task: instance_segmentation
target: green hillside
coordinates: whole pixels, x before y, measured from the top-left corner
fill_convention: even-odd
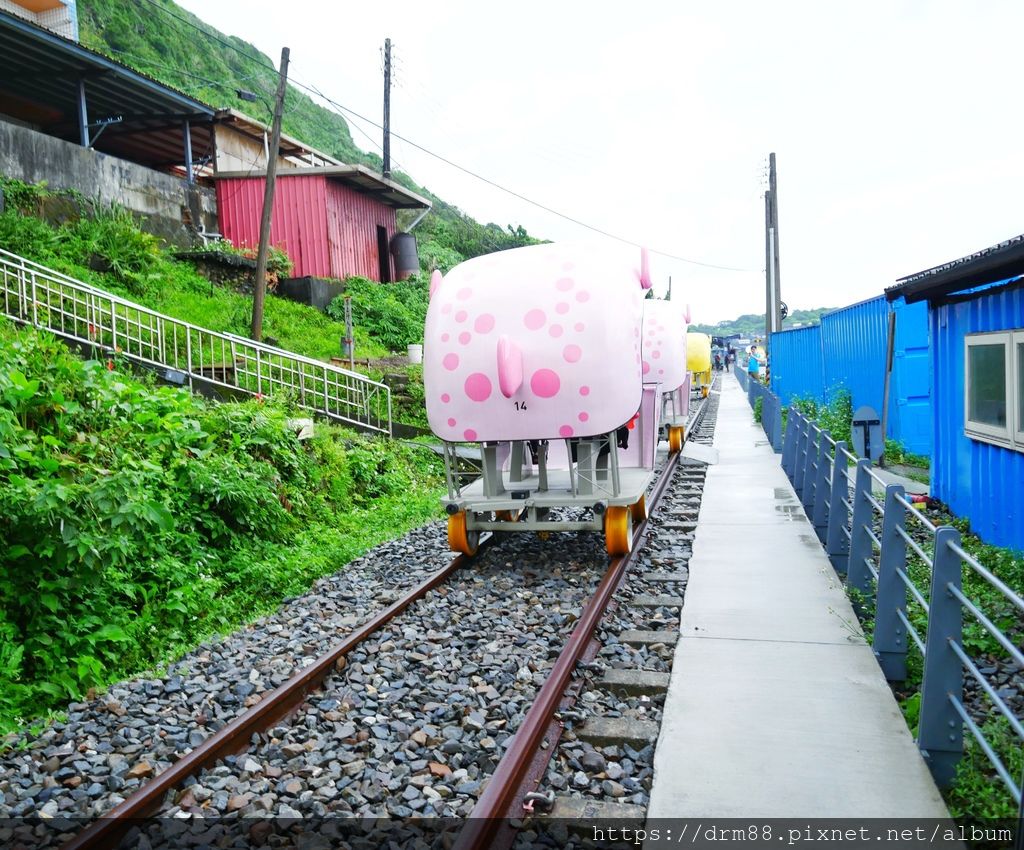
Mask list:
[[[239,37],[221,33],[172,1],[132,2],[128,0],[78,0],[81,43],[214,106],[235,108],[260,120],[270,121],[269,108],[262,103],[243,102],[236,94],[237,89],[253,91],[268,104],[272,102],[277,82],[276,62]],[[423,265],[435,265],[445,270],[466,257],[537,242],[520,227],[478,223],[401,172],[394,172],[392,178],[433,202],[434,208],[416,228]],[[358,148],[344,118],[322,107],[293,85],[288,86],[283,123],[284,132],[342,161],[381,170],[381,157]],[[160,12],[153,4],[165,7],[171,14]],[[200,35],[194,27],[199,27],[207,36]]]
[[[735,319],[712,324],[696,324],[690,326],[690,330],[716,336],[727,336],[735,334],[741,334],[748,337],[763,336],[765,329],[765,313],[759,314],[744,314]],[[783,323],[783,329],[787,330],[795,327],[815,324],[819,324],[821,315],[835,309],[831,307],[803,310],[793,310]]]

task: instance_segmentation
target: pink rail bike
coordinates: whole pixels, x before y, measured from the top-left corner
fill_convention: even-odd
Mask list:
[[[642,365],[645,380],[656,380],[661,386],[661,421],[671,453],[680,451],[686,436],[685,431],[689,415],[691,375],[687,368],[687,328],[690,322],[689,309],[675,300],[644,300],[644,313]]]
[[[685,357],[665,341],[645,374],[643,352],[645,290],[650,287],[646,253],[623,255],[589,247],[547,244],[503,251],[465,261],[444,275],[433,273],[424,344],[424,382],[429,425],[444,447],[449,544],[454,551],[475,554],[481,531],[604,531],[608,554],[621,555],[630,550],[633,521],[645,518],[645,494],[653,477],[662,402],[659,359],[672,360],[672,381],[680,359],[685,372]],[[659,319],[658,340],[670,337],[668,324]],[[558,508],[577,508],[571,520],[559,514]],[[473,465],[478,453],[464,444],[478,444],[479,468]]]

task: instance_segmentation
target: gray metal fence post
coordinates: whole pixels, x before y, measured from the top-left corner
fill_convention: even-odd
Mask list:
[[[961,537],[954,527],[944,526],[936,530],[923,679],[920,707],[918,744],[938,787],[950,787],[955,776],[956,766],[963,752],[963,726],[951,700],[963,699],[963,670],[960,660],[953,651],[952,644],[962,642],[962,605],[949,591],[950,586],[960,590],[962,569],[960,557],[950,548],[950,543],[959,545]]]
[[[828,523],[829,501],[831,496],[830,479],[830,465],[829,448],[831,444],[829,440],[830,435],[828,431],[823,431],[819,438],[819,450],[817,456],[817,468],[814,495],[814,505],[811,520],[816,533],[821,541],[825,542]]]
[[[907,543],[896,529],[905,530],[906,508],[896,497],[904,497],[903,485],[890,484],[886,488],[882,526],[873,647],[884,674],[889,681],[903,681],[906,677],[906,659],[909,637],[905,623],[908,590],[899,573],[906,570]]]
[[[792,466],[792,462],[799,426],[798,413],[791,407],[788,414],[783,440],[781,464],[784,471],[791,482],[793,481]]]
[[[747,393],[748,399],[748,403],[753,411],[754,405],[754,393],[755,393],[753,380],[749,380],[749,375],[748,378]]]
[[[783,450],[782,411],[781,397],[774,396],[773,411],[773,427],[772,446],[775,453],[781,454]]]
[[[873,607],[874,593],[871,574],[865,562],[872,556],[872,543],[869,535],[869,531],[872,509],[866,497],[870,492],[870,460],[860,459],[857,463],[854,490],[852,501],[851,539],[846,582],[847,588],[855,593],[854,604],[862,611],[868,611]]]
[[[813,508],[815,495],[816,475],[816,468],[821,438],[821,429],[813,422],[810,427],[810,434],[807,445],[803,475],[803,486],[801,498],[802,503],[809,518],[813,516]]]
[[[796,471],[795,469],[796,483],[796,490],[802,501],[806,487],[806,474],[807,458],[811,447],[813,423],[807,418],[804,429],[798,453]]]
[[[840,575],[846,575],[849,552],[849,540],[844,532],[849,521],[850,513],[847,503],[849,499],[849,487],[846,471],[847,461],[843,452],[847,449],[846,442],[840,441],[836,445],[831,468],[830,506],[825,544],[827,553],[834,569]]]
[[[803,416],[796,411],[793,412],[799,417],[798,422],[798,429],[795,438],[793,451],[793,455],[791,461],[791,480],[798,497],[802,487],[802,480],[803,454],[805,447],[805,443],[807,436],[807,423]]]

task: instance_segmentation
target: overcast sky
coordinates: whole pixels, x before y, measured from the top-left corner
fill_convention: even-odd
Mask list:
[[[694,321],[710,322],[764,310],[764,204],[768,152],[777,152],[782,296],[792,309],[844,305],[877,295],[897,278],[961,256],[1024,231],[1024,171],[1019,34],[1024,30],[1024,4],[1018,0],[887,2],[566,2],[421,2],[355,3],[314,0],[284,6],[277,0],[177,0],[180,4],[221,30],[251,42],[277,62],[282,45],[291,47],[292,78],[316,86],[345,107],[381,122],[383,39],[391,37],[397,74],[392,96],[392,131],[547,207],[658,251],[745,271],[722,271],[651,255],[657,288],[668,281],[692,303]],[[591,237],[587,230],[521,201],[393,139],[393,164],[482,223],[521,224],[533,235],[557,241]],[[347,115],[357,145],[379,153],[380,130]]]

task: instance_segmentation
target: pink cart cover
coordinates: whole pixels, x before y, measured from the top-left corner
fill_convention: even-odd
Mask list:
[[[424,376],[427,415],[431,430],[446,441],[495,441],[589,436],[611,431],[629,420],[640,407],[642,388],[640,347],[644,297],[640,251],[624,253],[592,246],[547,244],[499,252],[465,261],[439,280],[435,271],[425,329]]]
[[[662,385],[662,392],[671,392],[683,384],[687,376],[686,350],[687,320],[688,309],[679,301],[645,300],[644,305],[642,368],[645,381],[656,381]]]

